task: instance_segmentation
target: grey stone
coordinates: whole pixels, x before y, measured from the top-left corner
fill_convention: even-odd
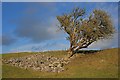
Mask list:
[[[23,57],[16,58],[12,58],[8,60],[4,59],[3,61],[2,59],[3,63],[12,65],[18,67],[26,69],[31,68],[37,71],[42,71],[53,72],[57,72],[58,73],[63,71],[67,69],[64,69],[64,66],[69,63],[70,63],[70,60],[64,60],[64,58],[59,58],[51,56],[48,56],[40,54],[35,54],[31,55]]]
[[[58,67],[63,67],[63,63],[61,63],[56,66]]]
[[[53,67],[54,65],[53,64],[49,64],[49,67]]]

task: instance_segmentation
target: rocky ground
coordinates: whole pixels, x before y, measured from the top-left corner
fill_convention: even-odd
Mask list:
[[[16,58],[11,58],[7,60],[5,59],[2,60],[3,63],[12,65],[13,66],[14,66],[26,69],[32,69],[38,71],[42,71],[53,72],[57,72],[57,73],[67,70],[64,66],[68,64],[69,62],[70,64],[70,60],[67,59],[66,61],[64,58],[59,58],[52,56],[45,55],[41,54],[32,54],[32,55]]]

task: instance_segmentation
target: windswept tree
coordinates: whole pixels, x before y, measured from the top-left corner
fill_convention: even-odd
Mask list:
[[[103,39],[110,38],[115,31],[115,29],[114,29],[110,15],[108,15],[108,13],[102,10],[96,10],[98,9],[93,10],[93,11],[89,16],[88,18],[84,17],[85,15],[85,10],[80,8],[75,8],[71,13],[62,15],[63,16],[57,16],[57,20],[59,21],[60,25],[59,24],[60,29],[65,31],[68,35],[67,40],[71,41],[70,42],[70,47],[68,51],[68,52],[70,55],[69,57],[73,56],[76,52],[83,48],[87,48],[89,45],[98,40]]]

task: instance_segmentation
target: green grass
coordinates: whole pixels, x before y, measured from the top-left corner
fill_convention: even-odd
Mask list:
[[[2,65],[3,69],[1,70],[3,70],[2,77],[5,78],[117,78],[118,76],[118,49],[107,49],[109,50],[98,51],[97,53],[97,51],[93,53],[91,52],[92,51],[88,52],[93,54],[77,54],[75,59],[73,59],[71,63],[65,66],[68,70],[64,71],[65,72],[57,73],[43,72],[31,70],[32,69],[27,70],[12,66],[4,64]],[[12,57],[16,57],[25,56],[33,54],[37,54],[38,52],[31,53],[29,52],[23,52],[25,53],[20,53],[16,54],[16,53],[7,54],[3,54],[3,58],[8,59]],[[49,51],[47,52],[42,52],[42,54],[55,56],[58,57],[62,57],[66,56],[67,53],[64,51]]]

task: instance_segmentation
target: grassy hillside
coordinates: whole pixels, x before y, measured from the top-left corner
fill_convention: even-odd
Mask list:
[[[77,57],[73,57],[72,62],[69,64],[65,66],[68,70],[64,71],[60,73],[43,72],[31,70],[32,69],[27,70],[12,66],[4,64],[2,65],[3,69],[1,70],[3,70],[2,77],[5,78],[117,78],[118,76],[118,49],[107,49],[109,50],[105,50],[96,52],[96,50],[93,54],[93,50],[91,53],[91,51],[87,51],[87,53],[85,51],[81,51],[80,53],[86,53],[86,54],[80,54],[74,55]],[[25,52],[21,53],[18,53],[4,54],[1,56],[5,59],[8,59],[12,57],[18,57],[25,56],[33,54],[37,54],[38,52],[31,53],[29,52]],[[67,53],[64,51],[50,51],[48,52],[42,52],[43,54],[48,55],[52,55],[58,57],[65,57]]]

